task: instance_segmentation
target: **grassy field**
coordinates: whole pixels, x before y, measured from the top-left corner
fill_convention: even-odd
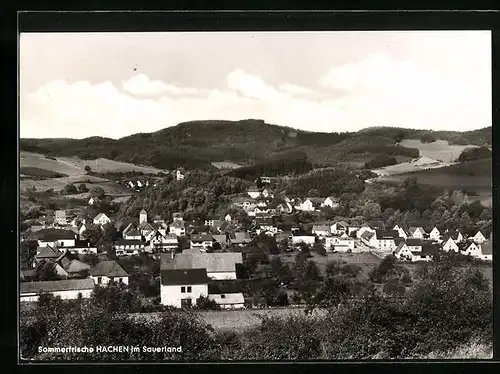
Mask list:
[[[421,143],[421,141],[416,139],[405,139],[400,142],[400,145],[406,147],[411,148],[415,148],[419,149],[420,155],[444,162],[454,162],[459,156],[464,149],[468,148],[472,148],[477,147],[472,145],[449,145],[447,141],[442,140],[438,140],[432,143]]]
[[[323,256],[312,253],[313,257],[309,258],[309,260],[314,261],[322,272],[326,270],[326,265],[330,262],[338,261],[344,264],[352,264],[360,266],[362,269],[362,273],[366,276],[371,269],[380,263],[381,259],[378,257],[368,252],[364,252],[362,253],[328,253],[327,256]],[[295,263],[295,259],[298,252],[292,252],[290,253],[283,253],[279,254],[283,262],[288,263],[291,267]]]
[[[416,160],[412,161],[412,160],[398,164],[372,170],[372,171],[381,176],[386,176],[403,174],[416,172],[425,170],[429,169],[440,168],[448,166],[453,165],[452,163],[447,163],[443,162],[424,156]]]
[[[219,169],[236,169],[241,167],[243,166],[232,162],[226,161],[222,161],[224,162],[212,162],[211,165]]]
[[[55,178],[68,177],[68,175],[66,174],[61,173],[36,167],[20,167],[20,176],[23,177],[47,178]]]
[[[101,158],[94,160],[82,160],[76,157],[57,157],[56,160],[50,159],[41,154],[26,152],[20,152],[20,163],[21,167],[35,167],[60,173],[66,174],[70,176],[83,175],[85,174],[85,166],[89,165],[94,172],[122,172],[135,171],[152,174],[163,172],[163,170],[152,167],[136,165],[129,163],[119,162],[107,159]]]

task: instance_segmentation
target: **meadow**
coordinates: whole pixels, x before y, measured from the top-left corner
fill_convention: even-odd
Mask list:
[[[467,148],[473,148],[477,146],[471,145],[449,145],[447,141],[443,140],[437,140],[431,143],[423,143],[418,139],[403,139],[400,143],[401,146],[411,148],[416,148],[420,151],[420,156],[424,156],[429,158],[448,163],[455,162],[460,155],[463,150]]]

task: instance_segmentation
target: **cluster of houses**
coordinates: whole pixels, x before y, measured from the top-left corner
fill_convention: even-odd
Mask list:
[[[415,261],[430,261],[436,253],[440,251],[450,252],[450,251],[467,255],[486,261],[492,261],[492,236],[487,240],[483,234],[479,231],[472,237],[466,238],[458,231],[448,231],[442,234],[435,226],[430,232],[426,232],[422,227],[412,227],[405,229],[397,225],[390,230],[373,229],[365,225],[357,231],[356,235],[366,246],[384,252],[384,251],[391,252],[400,260]]]

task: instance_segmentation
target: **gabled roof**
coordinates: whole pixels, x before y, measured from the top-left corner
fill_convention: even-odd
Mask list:
[[[213,235],[214,240],[219,243],[225,243],[227,239],[226,235],[224,234],[215,234],[217,235]],[[184,254],[184,251],[183,252]]]
[[[173,212],[173,216],[174,220],[176,218],[183,218],[183,213],[181,212],[175,212],[174,214]]]
[[[424,242],[423,240],[419,239],[412,238],[408,238],[406,241],[406,244],[409,246],[422,246]]]
[[[90,276],[97,276],[118,277],[128,277],[129,275],[117,261],[113,260],[106,260],[100,262],[94,267],[90,270]]]
[[[408,249],[407,245],[405,244],[407,243],[401,242],[400,242],[396,248],[395,251],[396,255],[397,254],[402,250],[405,248]]]
[[[255,186],[251,186],[250,188],[249,186],[248,192],[260,192],[260,189]]]
[[[141,234],[137,229],[132,229],[130,230],[129,231],[125,233],[125,236],[137,237],[138,235],[140,238]]]
[[[34,237],[42,241],[51,241],[62,240],[75,239],[75,232],[74,232],[70,230],[63,229],[59,229],[47,228],[49,229],[44,229],[40,230],[35,233],[34,232]]]
[[[437,245],[430,243],[424,243],[422,247],[422,254],[428,255],[432,255],[435,254],[439,252],[439,248]]]
[[[151,224],[146,221],[143,221],[138,227],[138,229],[142,231],[142,230],[146,230],[153,231],[155,229]]]
[[[375,233],[370,231],[366,231],[361,235],[361,239],[365,240],[369,240],[376,235],[375,234]]]
[[[376,230],[376,235],[377,239],[394,239],[399,237],[399,235],[398,231],[394,230]]]
[[[206,284],[208,283],[207,270],[202,268],[196,269],[172,269],[164,270],[166,269],[160,271],[161,277],[161,284],[166,286],[171,285],[183,285]]]
[[[184,221],[174,221],[171,225],[171,227],[176,228],[180,228],[178,229],[185,228],[185,224]]]
[[[459,231],[450,231],[443,234],[443,240],[446,241],[450,238],[454,239],[452,240],[457,240],[460,233]]]
[[[309,236],[313,237],[315,236],[314,234],[310,232],[300,231],[293,231],[292,234],[292,236]]]
[[[144,209],[142,209],[140,213],[141,214],[147,214],[146,210]]]
[[[100,213],[96,215],[93,220],[96,221],[94,220],[99,220],[104,217],[108,219],[109,221],[109,217],[105,214],[104,213]]]
[[[49,258],[55,259],[59,258],[63,252],[61,252],[48,246],[44,247],[38,247],[39,251],[39,252],[35,257],[38,259],[45,259],[43,258],[51,259]]]
[[[213,240],[213,236],[210,234],[198,234],[196,235],[192,235],[190,238],[191,241],[194,242],[212,241]]]
[[[69,273],[77,273],[81,271],[86,270],[91,268],[91,266],[87,264],[75,259],[75,260],[70,261],[68,265],[66,267],[65,265],[65,270]]]
[[[316,204],[320,204],[324,202],[325,200],[325,198],[317,197],[308,197],[303,201],[310,200],[312,203]]]
[[[336,222],[331,226],[336,225],[338,226],[336,227],[341,226],[346,227],[347,229],[348,225],[345,221],[338,221],[340,222]]]
[[[177,254],[173,257],[169,254],[161,254],[161,269],[206,269],[208,273],[215,272],[231,272],[235,271],[235,264],[243,262],[241,253],[198,253],[194,254],[187,253]]]
[[[67,291],[72,290],[92,290],[94,287],[94,283],[92,279],[88,278],[84,279],[74,279],[51,281],[29,282],[24,282],[20,283],[20,294],[34,293],[39,294],[45,292]]]
[[[231,243],[236,244],[242,244],[251,242],[251,240],[250,236],[248,232],[234,232],[236,233],[232,233],[230,236]]]
[[[328,226],[324,225],[313,225],[312,230],[315,231],[328,231],[331,229]]]

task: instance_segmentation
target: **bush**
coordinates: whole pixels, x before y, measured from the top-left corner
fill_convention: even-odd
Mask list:
[[[436,140],[435,136],[431,133],[429,132],[427,132],[423,134],[422,135],[420,138],[421,142],[424,143],[431,143],[436,141]]]
[[[483,159],[487,159],[492,157],[492,153],[490,149],[486,147],[478,147],[476,148],[467,148],[463,150],[458,159],[459,162],[465,162],[478,160]]]
[[[220,306],[216,303],[216,301],[202,295],[196,300],[196,303],[195,308],[201,310],[221,310]]]
[[[383,167],[397,164],[397,160],[393,157],[384,154],[382,155],[377,156],[370,161],[365,164],[365,168],[368,169],[374,169]]]

